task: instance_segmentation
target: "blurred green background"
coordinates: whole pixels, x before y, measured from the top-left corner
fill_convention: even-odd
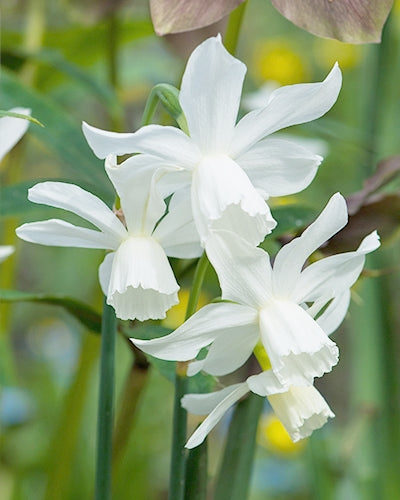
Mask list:
[[[16,253],[0,265],[1,289],[70,296],[101,312],[102,297],[96,272],[103,257],[103,251],[35,246],[15,239],[14,228],[24,222],[57,217],[82,224],[76,217],[57,210],[27,202],[26,189],[44,178],[75,182],[112,205],[113,192],[102,165],[87,146],[80,129],[82,120],[101,128],[119,131],[138,129],[147,96],[154,85],[163,81],[178,86],[188,55],[199,41],[224,29],[224,21],[204,31],[158,38],[153,32],[147,1],[1,0],[1,47],[0,110],[25,105],[45,127],[31,124],[25,137],[1,162],[1,244],[16,244]],[[341,350],[340,364],[317,384],[337,417],[299,445],[293,445],[266,405],[259,427],[257,452],[251,487],[251,500],[310,499],[399,499],[400,493],[399,287],[399,222],[400,218],[399,181],[394,178],[382,188],[383,206],[356,220],[361,234],[383,229],[381,249],[367,261],[367,271],[354,289],[352,304],[346,321],[334,337]],[[99,346],[99,337],[61,307],[44,303],[3,301],[0,305],[0,359],[1,365],[0,424],[0,500],[49,500],[90,499],[93,493]],[[360,190],[380,160],[399,154],[400,106],[400,3],[396,2],[379,45],[351,45],[315,37],[294,26],[276,12],[267,0],[250,0],[244,19],[236,55],[249,67],[243,94],[248,95],[266,83],[279,85],[322,80],[337,59],[345,77],[339,100],[325,118],[290,130],[299,137],[320,139],[326,157],[312,185],[297,196],[272,200],[277,219],[292,235],[322,209],[330,196],[338,190],[345,196]],[[114,500],[167,499],[173,385],[153,366],[132,367],[132,352],[121,334],[117,344],[116,415],[122,418],[114,474]],[[210,491],[222,454],[229,416],[211,434],[209,449]],[[205,301],[219,295],[217,280],[210,270],[204,289]],[[173,328],[182,318],[183,305],[169,315],[167,326]],[[180,281],[184,296],[191,281],[191,267]],[[136,412],[128,408],[132,394],[139,394]],[[272,250],[280,246],[276,236],[265,243]],[[160,107],[157,123],[171,122]],[[189,420],[191,430],[199,419]],[[173,263],[178,272],[182,263]]]

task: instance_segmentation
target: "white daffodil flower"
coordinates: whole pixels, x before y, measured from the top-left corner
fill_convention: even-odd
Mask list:
[[[207,241],[206,252],[219,278],[223,300],[230,301],[210,304],[201,309],[170,335],[147,341],[132,339],[135,344],[149,354],[167,360],[187,361],[195,358],[202,348],[210,346],[206,357],[189,365],[188,374],[192,375],[201,370],[217,376],[232,372],[246,361],[260,339],[269,358],[273,371],[281,384],[299,386],[312,384],[314,377],[318,377],[331,370],[338,360],[338,348],[327,336],[337,328],[343,319],[349,303],[349,290],[358,277],[364,265],[365,255],[379,247],[379,238],[376,231],[367,236],[356,251],[330,256],[314,263],[303,269],[305,262],[312,253],[347,223],[347,211],[345,199],[338,192],[331,199],[319,217],[302,234],[283,247],[278,253],[272,269],[268,254],[260,248],[254,248],[241,238],[230,232],[223,231],[213,234]]]
[[[28,197],[31,201],[64,209],[74,213],[93,224],[99,231],[76,226],[58,219],[24,224],[16,230],[18,236],[27,241],[46,245],[105,249],[113,251],[107,254],[99,269],[100,284],[109,304],[113,306],[119,319],[163,319],[167,310],[178,301],[177,293],[179,288],[166,256],[194,258],[201,254],[198,237],[187,200],[172,196],[167,215],[160,221],[165,212],[165,204],[155,187],[157,177],[163,174],[163,169],[155,169],[157,161],[143,155],[132,157],[118,166],[112,156],[106,159],[106,171],[120,198],[125,224],[99,198],[75,185],[58,182],[42,182],[31,188]]]
[[[323,426],[329,418],[334,418],[333,413],[324,399],[314,386],[292,386],[288,387],[281,385],[271,369],[256,375],[251,376],[243,383],[236,384],[215,392],[206,394],[186,394],[181,401],[184,408],[191,413],[199,415],[208,415],[192,435],[186,444],[186,448],[193,448],[201,444],[209,433],[221,419],[228,409],[247,393],[251,392],[267,398],[275,413],[286,429],[294,442],[309,436],[315,430]]]
[[[0,162],[6,154],[15,146],[25,133],[27,130],[30,122],[25,119],[6,116],[0,118]],[[10,112],[27,115],[30,115],[31,109],[17,107],[9,110]]]
[[[0,263],[2,262],[12,254],[13,254],[15,250],[14,246],[10,245],[0,245]]]
[[[134,153],[144,153],[153,155],[176,168],[173,174],[175,189],[190,186],[193,216],[203,244],[207,238],[210,229],[227,229],[239,234],[247,241],[256,246],[277,225],[265,201],[269,196],[280,196],[299,192],[309,185],[315,175],[322,158],[294,143],[266,137],[280,129],[310,121],[320,117],[328,111],[336,101],[341,85],[341,72],[336,64],[323,82],[288,86],[277,89],[264,107],[249,113],[236,124],[246,66],[227,52],[218,36],[207,40],[197,47],[189,58],[182,81],[179,100],[187,122],[189,136],[181,130],[170,126],[150,125],[140,128],[136,133],[115,133],[97,129],[83,122],[83,131],[90,146],[100,159],[111,153],[118,155]]]

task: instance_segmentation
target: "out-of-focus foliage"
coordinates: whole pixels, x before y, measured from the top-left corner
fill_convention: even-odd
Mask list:
[[[25,136],[0,164],[1,245],[16,245],[16,253],[0,264],[0,286],[9,302],[0,305],[0,500],[68,500],[92,497],[93,490],[99,346],[100,336],[89,331],[91,322],[97,328],[102,299],[96,271],[104,256],[102,251],[34,246],[15,239],[14,228],[25,222],[58,216],[58,211],[26,201],[27,188],[44,179],[75,182],[113,206],[113,194],[101,161],[94,157],[81,134],[81,120],[108,130],[132,131],[138,128],[150,89],[162,82],[178,88],[185,58],[176,54],[188,52],[187,38],[154,36],[148,1],[129,2],[6,0],[1,2],[2,25],[0,110],[25,105],[44,127],[31,123]],[[265,83],[283,84],[322,80],[337,59],[344,72],[343,89],[333,110],[317,122],[289,130],[297,138],[316,138],[325,142],[327,154],[312,185],[300,194],[275,201],[271,208],[279,226],[263,245],[273,257],[278,248],[310,222],[334,192],[340,191],[349,198],[352,209],[349,226],[325,247],[328,253],[334,244],[353,249],[372,228],[381,232],[383,246],[368,264],[366,274],[380,274],[379,278],[369,279],[355,287],[349,316],[335,338],[341,348],[341,360],[335,372],[318,382],[337,418],[292,454],[279,431],[268,423],[257,451],[250,492],[250,500],[300,500],[342,498],[397,500],[399,488],[399,390],[400,320],[398,309],[400,283],[398,259],[400,219],[398,166],[400,99],[400,66],[399,62],[400,16],[395,8],[384,31],[383,44],[356,46],[317,38],[289,23],[267,0],[251,0],[247,5],[239,39],[238,57],[248,64],[244,93],[251,93]],[[166,497],[171,431],[173,363],[141,358],[130,348],[126,335],[159,336],[175,325],[124,323],[117,338],[116,419],[120,426],[114,475],[113,500],[158,500]],[[210,434],[208,472],[212,490],[218,474],[229,417]],[[172,261],[181,289],[189,289],[195,263]],[[205,296],[209,301],[221,295],[214,272],[209,268],[204,285]],[[190,390],[200,392],[212,389],[217,381],[199,374]],[[175,125],[162,106],[158,106],[153,122]],[[236,383],[255,368],[250,364],[221,383]],[[199,424],[199,417],[189,416],[189,433]],[[328,12],[344,3],[333,0]],[[383,159],[392,157],[376,170],[375,166]],[[388,12],[390,2],[378,2]]]

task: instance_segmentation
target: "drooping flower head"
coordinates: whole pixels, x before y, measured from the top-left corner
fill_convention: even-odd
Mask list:
[[[245,382],[232,385],[216,392],[204,394],[187,394],[182,399],[182,406],[191,413],[199,415],[208,415],[192,435],[186,444],[186,448],[193,448],[201,444],[209,432],[213,429],[230,407],[250,392],[254,393],[267,398],[278,418],[284,426],[294,442],[309,436],[315,430],[323,426],[329,418],[333,418],[334,414],[322,396],[314,386],[284,386],[277,379],[271,369],[249,377]]]
[[[108,304],[113,306],[119,319],[162,319],[170,307],[178,302],[177,293],[179,288],[166,256],[183,257],[198,257],[201,251],[187,200],[175,196],[171,199],[167,215],[163,218],[166,207],[162,197],[156,189],[157,178],[163,174],[164,169],[157,169],[158,160],[143,156],[135,156],[118,165],[111,155],[106,162],[106,171],[119,196],[125,224],[99,198],[75,185],[58,182],[47,182],[39,183],[29,190],[29,199],[34,202],[65,209],[76,214],[93,224],[101,231],[79,227],[58,219],[24,224],[16,230],[18,236],[27,241],[47,245],[110,249],[99,269],[99,279]]]
[[[205,306],[171,334],[162,338],[147,341],[132,339],[134,343],[146,352],[162,359],[185,361],[195,358],[202,348],[210,346],[206,357],[189,365],[188,374],[192,375],[201,370],[217,376],[232,372],[246,361],[260,340],[266,352],[276,377],[283,386],[298,386],[311,385],[314,378],[329,372],[338,360],[338,348],[328,336],[341,324],[349,304],[351,287],[358,277],[363,267],[366,254],[379,247],[379,237],[375,231],[367,236],[356,251],[330,256],[303,268],[308,258],[315,250],[347,223],[347,210],[344,198],[338,192],[331,199],[317,220],[306,229],[303,234],[286,245],[279,251],[272,267],[267,253],[263,249],[253,247],[233,233],[225,231],[213,234],[207,241],[206,248],[207,254],[219,278],[223,299],[227,301]]]
[[[153,155],[176,169],[168,175],[173,177],[175,190],[190,186],[190,192],[193,214],[197,229],[204,245],[210,230],[222,229],[230,230],[240,235],[252,245],[256,245],[274,228],[276,224],[265,201],[269,196],[278,196],[296,193],[308,186],[314,177],[322,158],[291,142],[266,137],[280,129],[319,118],[330,109],[336,100],[341,86],[341,72],[336,64],[324,81],[319,83],[294,85],[280,88],[273,92],[263,107],[249,113],[236,123],[246,66],[227,52],[218,36],[207,40],[197,47],[190,57],[182,81],[179,98],[188,126],[188,135],[176,128],[168,126],[150,125],[143,127],[134,133],[114,133],[98,129],[83,123],[83,130],[89,144],[98,157],[104,158],[109,154],[120,155],[138,153]]]

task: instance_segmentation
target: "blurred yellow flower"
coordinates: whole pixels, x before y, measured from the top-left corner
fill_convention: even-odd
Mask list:
[[[260,80],[267,81],[273,81],[283,85],[294,84],[303,81],[308,78],[308,73],[305,62],[301,57],[291,46],[287,41],[280,39],[276,39],[266,42],[259,43],[256,47],[254,54],[254,70],[256,75]]]
[[[343,70],[354,68],[360,62],[362,48],[358,45],[350,44],[331,39],[325,39],[317,38],[314,44],[314,51],[318,64],[325,69],[325,68],[330,67],[337,61],[342,69]]]
[[[190,293],[190,290],[183,288],[178,293],[179,303],[174,306],[167,311],[166,318],[162,321],[162,325],[168,328],[175,329],[179,327],[184,321],[188,302]],[[203,291],[200,295],[197,310],[204,306],[209,302],[209,297]]]
[[[303,450],[306,444],[306,440],[302,440],[295,443],[292,441],[288,433],[279,419],[273,414],[269,414],[262,417],[260,420],[258,431],[258,442],[272,452],[284,455],[293,455],[297,454]]]

